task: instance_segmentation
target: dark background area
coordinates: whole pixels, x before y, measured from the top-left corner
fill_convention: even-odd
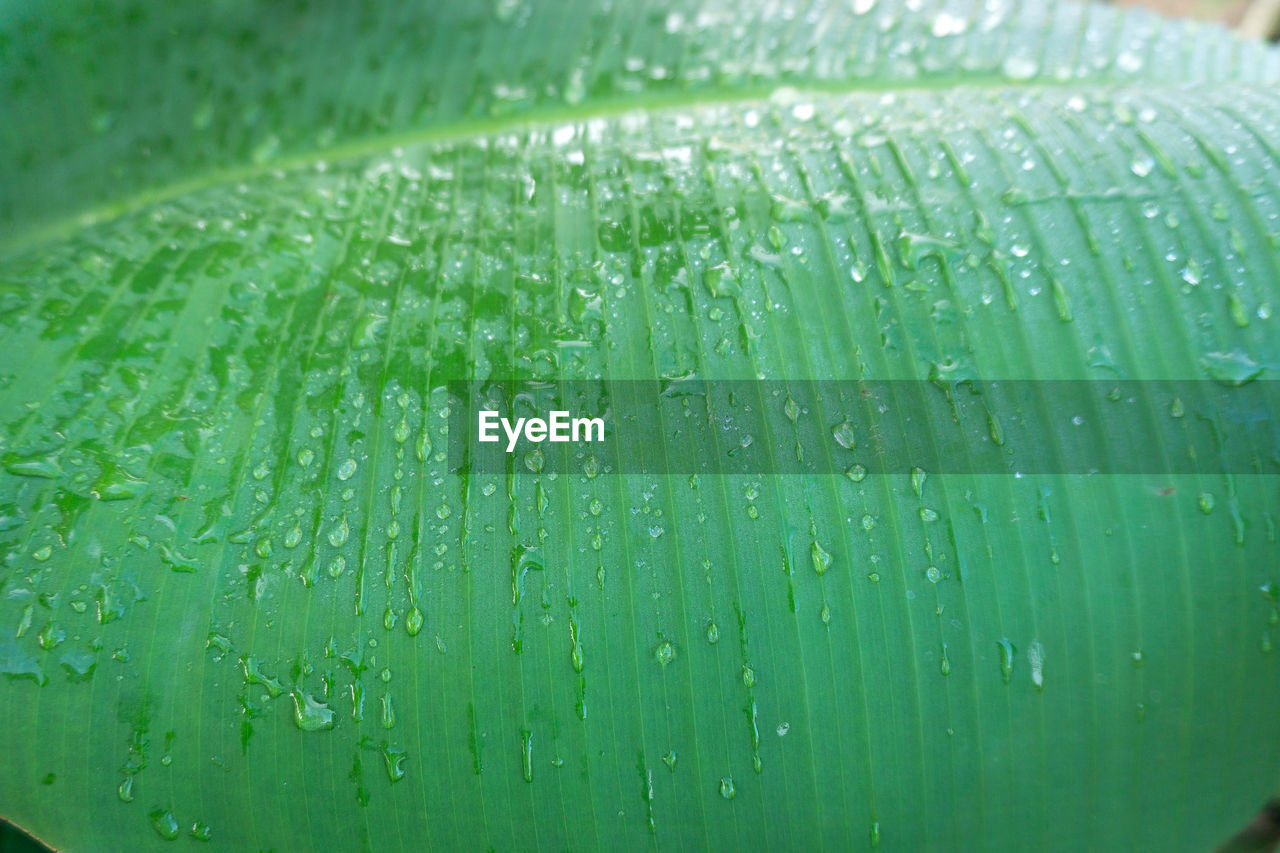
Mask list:
[[[49,849],[15,828],[6,822],[0,821],[0,853],[45,853]]]

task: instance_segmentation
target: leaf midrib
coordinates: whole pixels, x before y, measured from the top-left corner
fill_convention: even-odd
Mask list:
[[[183,180],[148,187],[128,196],[12,232],[9,237],[0,237],[0,260],[63,238],[79,230],[122,218],[150,206],[223,185],[241,183],[276,172],[296,172],[322,161],[328,164],[347,163],[403,147],[480,138],[535,126],[615,118],[631,113],[696,108],[705,109],[738,104],[766,102],[783,91],[800,100],[805,96],[873,95],[1006,90],[1025,91],[1080,88],[1095,91],[1122,91],[1140,84],[1143,89],[1185,87],[1185,81],[1164,84],[1102,76],[1085,79],[1042,77],[1021,81],[997,74],[968,76],[960,83],[953,77],[924,77],[903,85],[901,81],[809,82],[799,87],[776,83],[745,87],[729,92],[710,90],[688,91],[642,98],[623,98],[538,109],[499,116],[470,118],[427,127],[362,137],[330,147],[312,148],[265,161],[210,169]]]

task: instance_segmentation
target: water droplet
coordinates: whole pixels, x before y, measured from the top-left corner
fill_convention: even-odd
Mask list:
[[[1194,286],[1200,284],[1202,280],[1202,272],[1198,263],[1192,258],[1179,272],[1179,276],[1186,284]]]
[[[340,547],[348,540],[350,529],[345,515],[343,515],[331,530],[328,535],[328,540],[333,547]]]
[[[1250,321],[1244,305],[1238,294],[1233,291],[1228,293],[1228,308],[1233,322],[1237,327],[1242,328],[1247,327]]]
[[[1073,318],[1069,294],[1059,279],[1055,277],[1050,277],[1050,287],[1059,319],[1063,322],[1071,322]]]
[[[60,663],[69,681],[76,683],[88,682],[92,677],[96,668],[96,657],[89,652],[67,651],[62,656]]]
[[[816,540],[812,543],[811,550],[811,558],[815,572],[820,576],[824,574],[830,566],[833,560],[832,555],[824,549],[822,545]]]
[[[291,693],[294,705],[294,721],[298,728],[304,731],[316,731],[332,729],[336,721],[336,713],[326,705],[298,689],[293,689]]]
[[[1116,56],[1116,65],[1120,70],[1131,74],[1136,73],[1142,69],[1143,65],[1143,60],[1141,56],[1131,51],[1124,51]]]
[[[721,777],[719,789],[722,797],[727,800],[733,799],[736,793],[732,777]]]
[[[155,831],[166,840],[175,840],[179,834],[179,827],[176,819],[171,811],[158,809],[149,813],[150,822]]]
[[[406,619],[406,629],[409,636],[417,636],[423,626],[424,618],[422,612],[418,606],[414,605],[411,609]]]
[[[856,446],[856,437],[852,426],[846,418],[845,420],[836,425],[832,429],[832,434],[835,440],[842,448],[849,449],[854,449]]]
[[[580,673],[584,670],[584,657],[581,644],[575,640],[572,644],[570,657],[571,665],[575,672]]]
[[[1003,73],[1012,80],[1028,80],[1035,76],[1039,69],[1039,64],[1034,58],[1027,56],[1010,56],[1003,64]]]
[[[943,11],[937,14],[932,21],[931,31],[934,36],[940,38],[962,34],[968,29],[969,21],[964,17]]]
[[[61,644],[66,638],[66,632],[51,619],[45,625],[37,636],[40,647],[45,650],[50,650]]]
[[[523,773],[523,777],[526,783],[531,783],[533,778],[532,739],[532,733],[531,729],[525,728],[520,729],[521,741],[521,750]]]
[[[676,652],[672,643],[668,641],[664,640],[655,648],[655,658],[659,664],[665,667],[674,660]]]
[[[1214,352],[1203,355],[1200,362],[1210,378],[1222,384],[1235,387],[1244,385],[1255,379],[1262,373],[1264,368],[1240,349],[1236,349],[1229,353]]]
[[[336,472],[337,477],[341,481],[345,481],[351,478],[355,473],[357,469],[357,463],[353,458],[348,458],[340,464]]]
[[[404,764],[408,753],[402,748],[393,746],[383,745],[380,750],[390,782],[394,784],[404,778],[406,774]]]
[[[1197,502],[1200,510],[1203,514],[1207,515],[1211,513],[1215,506],[1215,498],[1213,494],[1208,492],[1201,492],[1198,496]]]
[[[18,458],[8,457],[4,462],[4,468],[8,473],[19,476],[47,479],[56,479],[64,474],[55,459],[47,457]]]
[[[800,407],[789,394],[784,405],[784,412],[786,416],[793,424],[797,423],[800,413]]]
[[[90,493],[99,500],[105,502],[131,499],[135,497],[142,487],[146,485],[145,481],[133,476],[118,466],[111,465],[106,468],[98,480],[91,489]]]
[[[250,654],[241,658],[240,663],[246,684],[253,684],[265,687],[269,697],[274,698],[282,694],[285,689],[283,684],[276,678],[262,672],[256,658]]]
[[[1043,690],[1043,671],[1044,653],[1043,646],[1038,642],[1033,642],[1028,650],[1028,660],[1031,670],[1031,679],[1034,686],[1039,690]]]
[[[1007,684],[1010,682],[1012,672],[1016,653],[1016,648],[1007,637],[997,641],[999,651],[1000,668],[1003,681]]]

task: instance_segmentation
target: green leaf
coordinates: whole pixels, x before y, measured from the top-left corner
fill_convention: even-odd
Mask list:
[[[0,19],[0,240],[0,731],[0,814],[61,850],[165,848],[197,839],[228,850],[551,848],[1203,849],[1231,835],[1280,784],[1275,408],[1253,412],[1266,440],[1239,465],[1231,402],[1277,378],[1280,284],[1280,54],[1212,30],[1074,4],[761,3],[325,4],[188,3],[107,6],[86,1],[9,7]],[[825,474],[626,474],[616,458],[578,475],[523,457],[506,474],[449,465],[448,383],[460,380],[594,380],[659,380],[678,396],[680,380],[920,380],[942,399],[990,380],[1213,381],[1217,395],[1145,413],[1162,424],[1211,424],[1220,445],[1183,441],[1140,448],[1159,463],[1137,474],[1071,474],[1046,436],[1044,474],[932,472],[908,460],[875,474],[874,442],[854,429],[860,400],[808,409],[784,394],[771,404],[784,424],[820,427]],[[994,406],[983,429],[998,447],[1036,412]],[[770,432],[748,450],[769,463],[794,453],[793,442]],[[1040,410],[1092,423],[1104,410],[1070,411],[1046,381]],[[926,417],[912,428],[941,446],[956,424]],[[1125,463],[1121,436],[1101,436],[1101,459]]]

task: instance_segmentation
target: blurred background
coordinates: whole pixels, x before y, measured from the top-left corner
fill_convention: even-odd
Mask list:
[[[1233,29],[1238,29],[1247,37],[1264,38],[1274,41],[1280,36],[1280,0],[1113,0],[1113,5],[1124,7],[1144,7],[1171,17],[1183,17],[1217,22]]]

